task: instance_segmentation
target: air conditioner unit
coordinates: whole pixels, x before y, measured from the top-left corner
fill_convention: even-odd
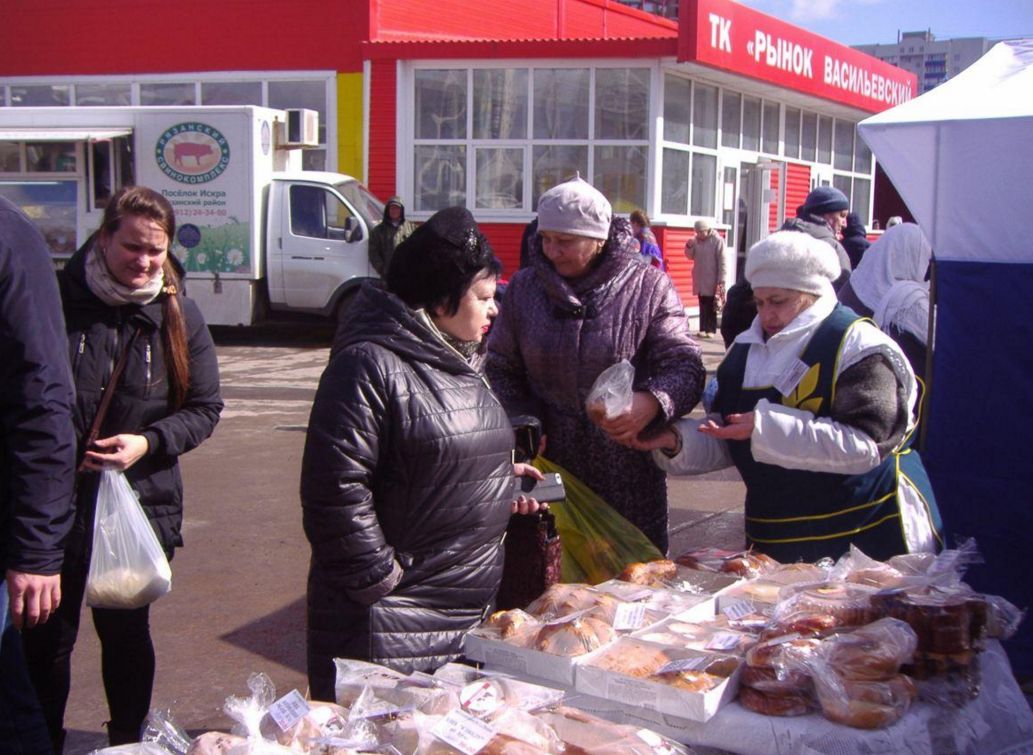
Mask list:
[[[298,108],[286,110],[287,115],[286,140],[287,146],[319,146],[318,123],[319,119],[318,112],[310,109]]]

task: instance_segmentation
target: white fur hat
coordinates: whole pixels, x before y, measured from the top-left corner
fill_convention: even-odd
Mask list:
[[[611,205],[604,195],[583,179],[578,177],[557,185],[541,195],[537,207],[539,231],[550,231],[605,240],[609,235],[612,213]]]
[[[841,270],[836,251],[826,242],[816,239],[804,232],[792,231],[779,231],[755,244],[748,252],[745,267],[745,276],[753,288],[784,288],[816,295],[821,295],[832,291],[830,283],[840,275]]]

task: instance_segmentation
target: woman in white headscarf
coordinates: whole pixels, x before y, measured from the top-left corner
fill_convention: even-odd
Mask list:
[[[926,276],[932,254],[932,248],[918,225],[911,223],[901,223],[887,230],[879,240],[869,248],[848,282],[838,293],[839,300],[862,316],[872,317],[883,331],[896,341],[907,357],[916,375],[924,380],[929,322],[929,286]]]

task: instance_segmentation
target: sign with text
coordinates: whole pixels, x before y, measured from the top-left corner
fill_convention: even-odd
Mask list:
[[[695,62],[872,112],[880,112],[909,100],[917,94],[917,76],[858,51],[729,0],[682,0],[680,15],[679,61]]]

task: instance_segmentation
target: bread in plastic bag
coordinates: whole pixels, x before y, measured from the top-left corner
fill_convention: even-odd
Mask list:
[[[634,525],[622,516],[584,483],[555,463],[540,456],[533,461],[534,466],[544,473],[560,473],[566,492],[566,500],[550,503],[550,509],[554,515],[562,546],[561,578],[563,582],[596,584],[615,577],[630,563],[656,561],[664,557],[653,543]]]
[[[122,472],[104,469],[101,474],[97,498],[91,560],[86,585],[86,604],[96,608],[135,609],[147,605],[171,590],[171,570],[164,552],[134,492]]]
[[[635,373],[633,365],[625,359],[605,369],[596,379],[586,399],[585,407],[590,419],[597,424],[603,419],[613,419],[631,410],[633,399],[633,385]]]

